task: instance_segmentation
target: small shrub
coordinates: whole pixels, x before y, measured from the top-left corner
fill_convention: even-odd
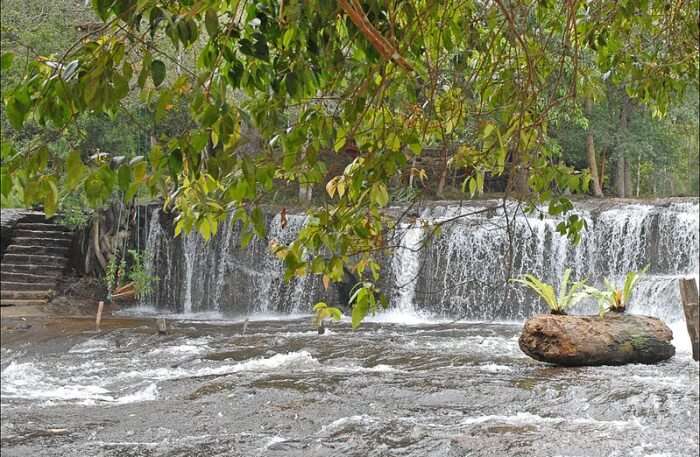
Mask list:
[[[87,209],[88,205],[82,193],[71,193],[63,198],[63,199],[60,203],[59,211],[60,215],[59,219],[62,224],[74,230],[80,228],[86,227],[94,211]]]
[[[131,255],[133,260],[128,276],[130,280],[134,282],[134,286],[137,298],[142,298],[153,291],[153,286],[160,279],[156,276],[152,275],[144,265],[144,254],[140,253],[135,250],[129,250],[129,254]]]

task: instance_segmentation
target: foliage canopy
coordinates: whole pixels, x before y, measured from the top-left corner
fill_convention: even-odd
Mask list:
[[[570,205],[553,190],[586,191],[589,177],[554,160],[548,127],[553,113],[571,106],[580,95],[593,96],[604,81],[614,83],[658,115],[664,115],[673,99],[685,93],[688,84],[698,84],[698,1],[624,0],[619,2],[528,0],[393,1],[325,0],[290,1],[198,0],[92,0],[100,20],[59,55],[46,55],[21,64],[10,52],[2,55],[2,72],[22,66],[23,79],[4,95],[3,114],[16,130],[30,120],[45,129],[68,129],[86,113],[103,113],[113,118],[122,115],[130,97],[138,97],[158,123],[179,106],[187,106],[195,125],[155,134],[148,153],[128,159],[99,152],[87,157],[74,148],[59,157],[41,136],[22,148],[2,137],[2,195],[19,188],[26,204],[42,201],[47,212],[55,211],[60,187],[83,190],[93,206],[102,204],[118,189],[130,200],[140,191],[163,197],[165,207],[178,213],[175,232],[197,230],[208,239],[230,213],[244,225],[244,241],[266,230],[260,204],[279,182],[324,185],[329,196],[325,205],[309,209],[310,221],[291,245],[275,247],[289,275],[322,274],[325,283],[342,280],[345,265],[362,279],[362,310],[353,313],[353,323],[374,310],[380,268],[375,256],[388,247],[385,235],[394,222],[382,211],[392,200],[390,180],[407,168],[427,145],[451,151],[450,165],[467,170],[463,191],[474,196],[483,190],[485,174],[509,176],[508,194],[515,192],[523,175],[532,193],[527,196],[531,203],[550,202],[552,212],[566,212]],[[354,158],[340,174],[329,176],[325,157],[351,150]],[[561,229],[575,239],[582,222],[572,218]],[[253,140],[250,127],[264,140],[253,153],[241,146]],[[181,53],[192,55],[196,69],[182,65]],[[134,118],[134,126],[154,134],[152,127]]]

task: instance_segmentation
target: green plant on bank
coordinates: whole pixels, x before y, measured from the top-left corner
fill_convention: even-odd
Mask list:
[[[103,279],[109,293],[111,293],[115,288],[119,286],[119,278],[123,276],[119,274],[122,268],[121,263],[118,258],[118,254],[115,249],[110,256],[105,269],[104,279]]]
[[[525,274],[521,278],[511,279],[511,281],[525,285],[538,294],[550,309],[551,314],[562,315],[566,315],[566,310],[574,306],[575,304],[588,295],[588,293],[581,290],[586,288],[586,280],[575,281],[569,286],[570,281],[571,269],[567,268],[564,272],[559,290],[559,294],[557,295],[553,286],[542,281],[531,274]]]
[[[639,280],[647,270],[648,266],[639,271],[628,272],[625,278],[622,288],[618,288],[606,278],[604,280],[605,290],[601,290],[594,287],[586,287],[587,293],[597,299],[599,307],[599,314],[602,318],[606,312],[610,311],[620,313],[624,312],[629,304],[634,288]]]
[[[134,250],[130,250],[127,252],[132,256],[133,262],[127,277],[133,282],[137,297],[141,298],[153,291],[153,286],[159,279],[158,277],[151,274],[144,264],[144,254]]]
[[[324,302],[318,302],[314,307],[313,323],[315,327],[321,327],[324,320],[328,319],[332,319],[336,321],[340,320],[342,316],[342,312],[338,308],[329,306]]]
[[[60,220],[63,225],[75,230],[86,226],[90,220],[91,215],[94,211],[90,209],[82,193],[70,193],[63,198],[59,204]]]

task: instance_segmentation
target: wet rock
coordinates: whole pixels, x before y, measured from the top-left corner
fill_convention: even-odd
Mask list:
[[[519,342],[520,349],[529,356],[537,360],[565,366],[607,365],[620,365],[632,363],[652,364],[668,359],[675,354],[675,349],[671,342],[673,335],[671,330],[663,321],[652,317],[609,313],[602,318],[598,316],[572,316],[538,315],[526,320]]]

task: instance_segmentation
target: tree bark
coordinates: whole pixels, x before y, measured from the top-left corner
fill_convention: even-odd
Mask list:
[[[634,189],[632,184],[631,163],[630,159],[625,159],[625,167],[624,171],[625,181],[625,197],[632,197],[634,194]]]
[[[607,159],[607,148],[602,149],[602,156],[600,162],[600,168],[599,177],[601,186],[601,190],[605,188],[605,182]]]
[[[672,332],[664,322],[654,317],[609,313],[602,318],[597,316],[537,315],[527,320],[519,340],[519,346],[524,353],[536,360],[566,366],[609,365],[619,365],[631,363],[656,363],[672,357],[675,353],[675,349],[671,342],[673,338]]]
[[[635,196],[639,199],[640,193],[641,169],[641,154],[639,154],[638,157],[636,175],[636,191]]]
[[[413,188],[414,182],[414,177],[413,170],[415,169],[416,165],[416,157],[414,157],[411,162],[411,169],[409,175],[409,183],[408,183],[410,188]]]
[[[312,196],[313,189],[311,185],[307,185],[299,183],[299,200],[304,203],[310,203],[312,199],[313,194]]]
[[[439,198],[442,198],[444,194],[444,190],[446,185],[448,173],[447,151],[445,150],[442,157],[442,168],[436,194]]]
[[[695,279],[690,279],[684,278],[679,280],[681,296],[685,317],[687,329],[690,337],[693,357],[696,361],[700,360],[700,305],[698,293],[698,287]]]
[[[591,126],[592,104],[591,98],[585,98],[585,109],[589,122],[586,141],[586,154],[593,187],[593,195],[596,197],[603,197],[602,187],[599,179],[595,149],[593,134],[593,130]]]
[[[618,197],[623,198],[625,197],[625,159],[621,156],[617,158],[616,167],[616,173],[615,178],[616,186],[616,193]]]
[[[623,151],[619,150],[617,155],[616,178],[616,188],[618,197],[623,198],[630,196],[632,191],[631,186],[631,181],[629,178],[629,165],[623,154]],[[623,93],[623,100],[620,112],[620,132],[625,136],[628,129],[630,112],[631,107],[629,98]]]
[[[514,194],[516,198],[522,198],[527,197],[530,193],[529,182],[529,173],[528,160],[526,156],[518,151],[514,151],[512,155],[511,166],[511,171],[509,175],[509,180],[507,188],[509,192]]]

